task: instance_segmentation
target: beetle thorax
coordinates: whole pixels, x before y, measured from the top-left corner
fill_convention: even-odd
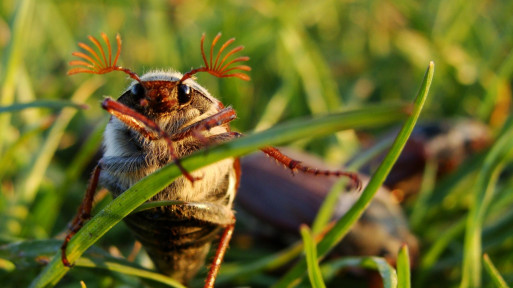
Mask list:
[[[219,112],[223,105],[202,87],[191,79],[186,80],[184,84],[190,87],[191,99],[186,103],[179,103],[177,93],[177,80],[181,75],[177,73],[153,73],[142,75],[145,96],[148,101],[146,105],[141,105],[141,95],[136,86],[141,83],[133,83],[118,100],[120,102],[155,122],[160,128],[174,140],[172,144],[174,152],[180,158],[190,154],[208,145],[223,141],[223,137],[229,130],[228,125],[216,126],[201,132],[201,140],[195,135],[189,135],[180,139],[173,139],[173,135],[182,132],[192,125]],[[125,159],[129,162],[125,165],[113,166],[106,165],[105,169],[114,179],[109,179],[120,186],[115,196],[127,189],[141,179],[167,164],[172,160],[167,142],[163,139],[150,139],[122,122],[113,116],[107,125],[104,135],[104,154],[103,161],[106,162],[110,159]],[[210,190],[218,185],[233,167],[233,158],[210,165],[192,174],[203,179],[192,184],[184,179],[179,179],[172,184],[177,189],[169,189],[158,194],[156,198],[192,201],[202,201]],[[214,139],[212,143],[205,143],[203,139]],[[178,195],[169,195],[171,192]]]

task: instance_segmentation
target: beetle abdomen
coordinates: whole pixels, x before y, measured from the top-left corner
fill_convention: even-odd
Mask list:
[[[219,232],[220,226],[215,224],[180,216],[180,210],[190,208],[188,207],[174,207],[171,211],[170,207],[165,207],[161,208],[156,208],[131,215],[124,220],[141,243],[159,271],[183,283],[187,283],[198,271],[203,266],[212,241],[216,234]]]
[[[151,201],[168,200],[177,200],[172,194],[188,195],[193,194],[193,196],[204,195],[201,202],[186,202],[174,205],[158,207],[129,215],[124,219],[136,238],[141,243],[159,271],[185,284],[193,277],[204,264],[212,241],[221,229],[233,223],[232,202],[238,182],[238,174],[235,167],[239,160],[225,160],[210,166],[210,173],[205,173],[203,178],[195,182],[193,187],[184,190],[184,185],[192,185],[188,182],[179,179],[157,194]],[[112,164],[117,159],[111,158],[105,158],[103,164],[104,168],[100,176],[100,181],[104,187],[108,188],[115,198],[129,188],[121,185],[122,181],[113,176],[126,171],[127,165]],[[143,171],[147,167],[143,165],[139,165],[138,169]]]

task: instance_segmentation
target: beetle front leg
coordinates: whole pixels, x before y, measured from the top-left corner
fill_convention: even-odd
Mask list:
[[[226,107],[228,108],[224,108],[215,114],[201,120],[182,129],[176,133],[172,136],[172,140],[175,141],[181,140],[189,136],[192,136],[198,139],[203,143],[208,144],[208,139],[200,132],[207,131],[213,128],[226,124],[230,122],[236,118],[236,112],[230,107]]]
[[[81,229],[86,221],[90,219],[91,215],[92,206],[100,174],[101,168],[101,164],[98,164],[95,168],[91,177],[86,193],[77,213],[70,226],[68,234],[66,236],[64,241],[61,246],[61,260],[65,267],[69,267],[73,265],[68,261],[66,253],[67,246],[72,237]]]
[[[102,103],[102,108],[117,118],[129,127],[150,140],[164,139],[166,142],[172,159],[185,177],[192,183],[200,178],[193,177],[181,164],[179,159],[174,150],[172,141],[170,136],[164,131],[152,120],[121,103],[108,98],[106,98]]]

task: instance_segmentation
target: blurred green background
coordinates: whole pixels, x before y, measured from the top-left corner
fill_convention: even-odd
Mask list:
[[[251,82],[200,75],[198,81],[226,105],[231,105],[238,113],[238,119],[231,124],[236,130],[248,133],[268,128],[286,120],[372,104],[379,105],[397,101],[410,102],[417,91],[430,59],[436,62],[436,74],[422,119],[471,118],[485,123],[497,136],[508,119],[511,108],[511,77],[513,66],[513,2],[500,1],[314,1],[117,1],[4,0],[0,4],[0,106],[45,100],[65,100],[88,105],[89,109],[43,107],[0,113],[0,245],[31,239],[49,239],[64,231],[80,202],[95,158],[100,154],[101,132],[109,117],[99,106],[104,96],[118,97],[130,82],[121,74],[65,76],[72,52],[78,50],[77,42],[89,43],[86,36],[105,32],[112,41],[118,32],[124,41],[119,64],[140,74],[155,69],[173,69],[185,71],[202,64],[199,43],[202,32],[207,34],[207,43],[219,32],[224,33],[221,41],[236,36],[235,45],[245,45],[244,55],[250,56]],[[429,207],[432,211],[415,231],[421,241],[421,258],[436,244],[443,246],[437,255],[412,272],[415,287],[456,287],[461,279],[464,221],[472,204],[472,179],[480,170],[478,165],[474,170],[461,172],[464,176],[441,188],[434,183],[433,195],[443,188],[443,196],[430,198]],[[496,208],[484,224],[490,231],[483,245],[506,280],[513,281],[513,262],[511,224],[512,180],[501,177],[497,188]],[[346,131],[321,139],[305,139],[293,145],[324,157],[329,163],[343,163],[364,149],[355,131]],[[0,260],[0,278],[9,287],[24,287],[38,273],[38,267],[14,268]],[[137,279],[103,271],[100,278],[86,282],[89,287],[117,287],[140,285]],[[129,250],[133,242],[124,240],[132,236],[119,224],[98,245]],[[78,280],[90,279],[94,272],[78,268],[63,280],[62,286],[78,287]],[[437,244],[441,233],[454,228],[454,234],[442,244]],[[380,135],[384,130],[371,129],[370,134]],[[413,204],[405,209],[410,216]],[[485,276],[483,285],[492,285]]]

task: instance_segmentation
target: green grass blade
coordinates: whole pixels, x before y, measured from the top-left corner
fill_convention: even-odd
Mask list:
[[[50,239],[52,240],[35,240],[23,241],[6,245],[0,246],[0,269],[2,269],[2,258],[5,262],[8,269],[12,264],[19,269],[23,269],[31,267],[39,267],[41,264],[33,259],[39,259],[44,262],[49,256],[53,255],[55,251],[62,244],[61,240]],[[179,287],[183,288],[184,286],[171,278],[166,276],[146,269],[120,258],[113,257],[99,249],[93,249],[75,262],[75,266],[79,267],[100,269],[117,272],[127,275],[130,275],[163,283],[172,287]]]
[[[330,262],[325,264],[321,265],[321,271],[325,279],[330,279],[342,269],[347,268],[354,267],[367,269],[374,270],[378,271],[383,281],[383,287],[388,288],[393,288],[397,287],[398,280],[397,279],[397,274],[395,270],[384,258],[376,257],[345,257]]]
[[[329,77],[324,77],[327,73],[321,73],[324,71],[329,71],[325,62],[322,57],[315,57],[313,46],[308,46],[308,33],[301,31],[300,26],[290,25],[286,25],[280,32],[280,39],[288,55],[293,59],[291,63],[299,76],[305,93],[307,105],[311,112],[315,115],[329,111],[333,111],[333,107],[341,107],[340,99],[338,96],[336,85],[334,81],[330,81]],[[337,146],[342,151],[346,151],[350,156],[355,149],[354,143],[357,142],[355,131],[346,131],[335,135],[338,141]]]
[[[303,242],[299,242],[284,250],[274,254],[269,255],[253,261],[249,264],[240,265],[239,263],[224,263],[216,280],[216,284],[223,284],[239,277],[244,277],[261,271],[272,270],[285,265],[295,259],[300,255],[303,250]]]
[[[303,119],[287,123],[260,133],[247,136],[228,143],[223,144],[182,159],[182,164],[189,172],[197,169],[229,157],[239,157],[266,145],[277,145],[308,137],[316,137],[329,134],[339,130],[377,124],[381,121],[389,122],[402,117],[403,113],[401,107],[389,108],[371,107],[372,113],[369,113],[369,108],[344,112],[311,119]],[[89,247],[94,243],[112,227],[140,205],[167,186],[181,174],[176,165],[170,164],[141,180],[110,203],[92,219],[73,237],[68,246],[68,259],[73,263]],[[35,287],[44,287],[48,285],[55,285],[69,269],[62,265],[59,252],[30,286]]]
[[[65,171],[64,179],[55,189],[53,205],[54,209],[46,211],[44,219],[39,218],[37,222],[40,227],[49,233],[54,226],[58,218],[62,217],[61,212],[62,206],[67,193],[69,193],[70,189],[83,174],[86,166],[94,157],[100,148],[103,137],[104,129],[107,121],[101,121],[87,138],[78,151]],[[24,225],[24,227],[21,234],[27,237],[31,237],[29,230],[31,225]],[[35,202],[32,209],[37,209],[38,206],[45,205],[38,202]]]
[[[49,119],[38,124],[38,126],[33,128],[26,132],[20,137],[7,149],[6,149],[4,154],[0,156],[0,163],[3,163],[0,166],[0,179],[2,179],[6,171],[12,167],[11,162],[15,156],[16,152],[18,152],[21,147],[30,141],[33,141],[33,139],[44,131],[48,129],[53,122],[54,121],[53,117]]]
[[[483,153],[473,156],[468,163],[457,170],[440,181],[435,187],[436,191],[427,201],[427,205],[431,207],[436,207],[442,204],[447,199],[453,195],[450,194],[457,192],[455,188],[456,188],[463,183],[469,179],[475,179],[478,172],[482,166],[486,155]]]
[[[384,258],[376,257],[367,257],[362,259],[361,267],[374,269],[378,271],[383,280],[383,284],[384,288],[393,288],[397,287],[397,274],[395,270]]]
[[[65,108],[61,112],[50,129],[47,137],[39,150],[37,155],[30,165],[29,169],[23,173],[19,180],[17,187],[18,192],[16,201],[8,206],[11,211],[19,210],[26,210],[30,208],[30,204],[35,198],[40,184],[56,150],[67,126],[76,113],[77,109]],[[72,102],[83,103],[104,81],[95,77],[88,81],[84,82],[72,97]],[[19,216],[17,220],[11,220],[22,224],[29,211],[25,213],[17,213]],[[8,231],[14,235],[20,234],[22,225],[15,225],[20,228],[18,231]],[[4,232],[3,229],[7,229],[7,225],[1,225],[0,231]],[[16,215],[10,212],[9,214]]]
[[[373,146],[368,149],[364,151],[360,151],[354,159],[352,159],[347,168],[351,170],[358,170],[367,163],[373,159],[374,159],[383,153],[390,148],[393,143],[394,139],[395,138],[389,137],[385,139],[381,140]]]
[[[486,93],[483,100],[479,108],[479,114],[482,119],[486,119],[492,112],[497,101],[499,101],[496,96],[501,94],[498,90],[501,86],[502,83],[507,83],[511,76],[513,72],[513,51],[510,51],[509,53],[501,63],[501,66],[497,69],[498,73],[492,78],[493,83],[487,85]]]
[[[260,271],[271,270],[281,267],[295,258],[300,255],[303,248],[302,242],[299,242],[277,253],[266,256],[254,261],[250,264],[241,265],[237,263],[225,263],[221,269],[217,278],[216,283],[220,284],[225,283],[235,278],[244,277],[256,273]],[[312,226],[312,233],[315,235],[322,231],[328,222],[332,214],[333,209],[339,194],[344,189],[342,188],[347,179],[341,179],[333,185],[330,192],[324,201],[316,217]],[[392,145],[393,139],[391,138],[381,142],[376,146],[372,148],[363,156],[348,166],[347,170],[356,170],[370,159],[379,154]],[[149,205],[149,203],[145,203],[135,210],[143,209],[144,206]]]
[[[330,192],[326,196],[313,222],[312,227],[312,232],[315,236],[322,231],[330,221],[333,215],[336,205],[338,202],[339,196],[344,190],[345,185],[348,183],[348,179],[340,179],[331,187]]]
[[[493,196],[496,182],[501,171],[504,166],[513,156],[513,126],[510,120],[510,125],[499,138],[489,152],[487,156],[476,181],[474,196],[474,201],[467,218],[462,268],[463,273],[460,287],[481,287],[481,272],[482,238],[481,238],[483,222],[488,208]]]
[[[411,280],[410,263],[408,247],[405,245],[403,245],[400,250],[398,256],[397,261],[397,265],[398,287],[400,288],[410,288],[411,286]]]
[[[280,33],[280,38],[283,45],[293,61],[294,69],[300,76],[308,105],[308,107],[312,112],[314,114],[324,113],[329,110],[329,106],[323,94],[324,90],[322,86],[321,79],[316,64],[312,60],[303,42],[304,37],[301,36],[297,28],[292,25],[287,25]],[[333,107],[340,107],[337,105]]]
[[[317,257],[316,245],[314,243],[312,238],[310,229],[305,225],[301,225],[300,231],[303,241],[304,245],[304,249],[306,256],[307,266],[308,270],[308,274],[312,287],[317,288],[321,288],[326,287],[321,274]]]
[[[419,231],[422,227],[423,220],[425,220],[425,217],[429,210],[428,200],[430,199],[433,193],[436,180],[437,164],[432,160],[428,160],[425,167],[422,179],[421,189],[420,189],[418,198],[415,202],[410,218],[410,226],[413,231]]]
[[[348,180],[343,178],[337,181],[331,188],[324,200],[313,222],[312,227],[313,234],[316,235],[322,231],[330,221],[339,198],[339,194],[343,191],[345,186],[348,182]],[[362,165],[371,159],[384,152],[386,148],[390,147],[394,139],[390,138],[379,143],[367,151],[361,153],[359,157],[350,163],[346,168],[346,170],[353,171],[358,171]]]
[[[27,41],[31,27],[30,26],[35,8],[35,1],[31,0],[18,1],[15,17],[14,15],[12,34],[12,38],[5,50],[4,49],[0,71],[0,105],[5,106],[10,105],[14,100],[16,81],[16,74],[24,56]],[[10,120],[10,115],[6,114],[4,115],[0,115],[0,153],[2,155],[5,136]]]
[[[188,202],[176,200],[164,200],[160,201],[155,201],[147,202],[141,205],[132,212],[132,213],[136,213],[154,208],[158,207],[169,206],[174,205],[187,204]]]
[[[16,265],[20,269],[25,269],[31,267],[35,267],[41,265],[36,261],[33,260],[38,258],[43,259],[54,254],[55,252],[61,244],[61,240],[50,239],[48,240],[19,240],[15,242],[3,245],[0,245],[0,258],[7,259]]]
[[[0,258],[0,271],[8,272],[12,272],[15,271],[16,267],[15,264],[8,260]]]
[[[487,254],[484,254],[483,257],[485,270],[487,271],[489,275],[496,287],[503,288],[509,288],[509,287],[492,262]]]
[[[432,267],[434,267],[436,263],[442,254],[452,241],[462,234],[463,234],[465,227],[465,223],[464,219],[459,219],[462,221],[458,221],[454,224],[446,229],[434,243],[429,248],[424,254],[421,260],[420,266],[421,270],[420,274],[415,281],[418,286],[420,286],[420,283],[424,283],[425,280],[428,281],[428,274]]]
[[[389,172],[399,155],[413,129],[422,109],[428,94],[434,71],[434,63],[430,63],[419,92],[411,115],[407,120],[397,137],[392,147],[380,166],[371,179],[365,190],[355,204],[343,218],[335,226],[324,238],[319,245],[320,251],[320,255],[326,253],[339,242],[337,234],[345,230],[342,234],[344,235],[363,212],[372,199],[375,193],[384,181]],[[341,224],[350,219],[351,225],[345,224]],[[368,189],[374,193],[366,192]],[[336,230],[343,227],[340,232]]]
[[[371,179],[360,197],[351,208],[335,225],[325,236],[318,245],[318,255],[322,258],[345,236],[351,227],[358,219],[369,204],[390,171],[393,165],[399,156],[417,121],[426,99],[433,78],[434,70],[434,64],[432,61],[427,70],[412,109],[410,116],[397,136],[389,152]],[[307,266],[303,258],[299,263],[286,274],[274,287],[287,287],[301,279]]]
[[[59,109],[69,107],[79,109],[86,109],[89,107],[84,104],[80,104],[65,100],[39,100],[28,103],[19,103],[7,106],[0,106],[0,113],[12,112],[16,112],[31,108],[40,108],[55,109]]]
[[[186,287],[174,279],[159,273],[146,270],[139,267],[134,266],[129,263],[122,263],[118,260],[110,257],[109,258],[101,259],[89,257],[82,257],[76,261],[75,265],[78,267],[93,268],[106,270],[110,271],[117,272],[127,275],[136,276],[142,278],[151,280],[165,284],[171,287],[184,288]]]
[[[65,190],[61,193],[66,193],[69,187],[70,183],[79,178],[84,169],[94,156],[100,148],[102,141],[105,128],[108,121],[107,117],[106,121],[102,121],[98,123],[93,132],[89,135],[87,139],[80,149],[76,157],[72,161],[66,171],[64,184],[62,186],[60,190]]]
[[[42,146],[37,156],[32,165],[31,169],[24,175],[22,184],[20,187],[20,196],[22,201],[30,203],[34,198],[45,171],[58,147],[58,145],[67,126],[76,113],[76,110],[67,108],[62,110],[51,129],[45,142]],[[94,77],[82,84],[72,97],[72,102],[79,103],[85,102],[94,92],[98,88],[102,85],[103,81],[101,78]]]
[[[262,113],[260,119],[255,128],[255,131],[260,131],[268,129],[278,123],[280,119],[285,113],[290,102],[293,97],[294,93],[297,93],[297,89],[294,84],[295,82],[295,78],[292,73],[285,73],[283,83],[279,88],[271,97]]]

